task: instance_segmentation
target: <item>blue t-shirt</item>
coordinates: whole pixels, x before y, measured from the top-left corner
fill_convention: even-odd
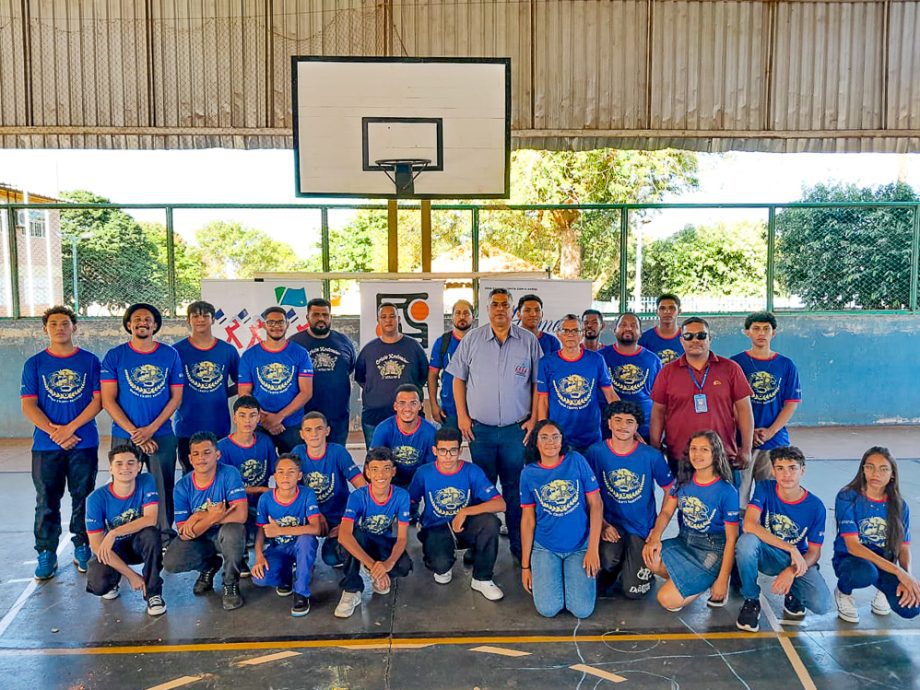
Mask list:
[[[736,488],[719,477],[706,485],[698,483],[695,477],[688,483],[680,487],[673,485],[668,493],[678,500],[678,520],[681,529],[704,534],[724,534],[726,524],[739,525],[739,495]]]
[[[335,526],[341,520],[349,494],[349,482],[361,474],[347,450],[341,445],[329,443],[323,456],[318,458],[311,457],[305,444],[298,445],[291,452],[300,459],[303,478],[302,483],[314,491],[321,512],[328,522]]]
[[[239,366],[239,384],[251,384],[253,395],[265,411],[275,413],[287,406],[299,393],[299,378],[313,378],[313,366],[309,355],[305,349],[295,343],[287,342],[284,348],[276,352],[269,351],[260,343],[251,347],[242,354]],[[299,427],[304,415],[303,407],[295,410],[282,421],[286,428]]]
[[[424,497],[424,510],[421,516],[422,527],[427,528],[447,523],[464,507],[481,504],[499,497],[494,485],[490,483],[482,469],[473,463],[459,461],[457,469],[449,474],[441,471],[437,462],[426,464],[418,468],[409,487],[409,494],[412,501],[417,503]]]
[[[668,364],[683,355],[684,351],[680,341],[680,330],[671,338],[665,338],[659,335],[658,328],[657,327],[644,331],[639,338],[638,344],[644,348],[650,350],[658,356],[661,361],[662,365]]]
[[[389,497],[382,503],[378,503],[372,494],[369,486],[365,486],[355,490],[349,496],[342,520],[349,520],[354,522],[355,526],[370,534],[381,536],[393,533],[394,523],[409,524],[410,518],[410,502],[408,492],[404,489],[391,485]]]
[[[418,467],[426,463],[433,462],[436,458],[432,449],[435,444],[435,436],[437,429],[431,422],[420,417],[414,430],[407,434],[400,429],[397,422],[395,415],[379,423],[374,432],[371,447],[387,447],[393,452],[396,461],[397,479],[399,483],[408,483]]]
[[[128,418],[136,427],[143,427],[154,421],[168,404],[171,396],[171,387],[183,388],[184,381],[181,362],[175,348],[163,343],[156,343],[156,347],[149,353],[137,352],[129,341],[108,351],[102,362],[101,382],[117,382],[117,403]],[[153,438],[174,433],[171,420],[167,420],[157,431]],[[130,438],[130,434],[113,422],[112,435],[121,438]]]
[[[77,348],[72,354],[65,357],[54,356],[47,350],[35,354],[26,361],[22,373],[20,398],[37,398],[39,408],[53,424],[65,425],[78,417],[100,391],[100,362],[93,353]],[[94,419],[77,429],[76,434],[81,440],[74,448],[80,449],[98,447],[99,439],[96,423]],[[52,441],[47,433],[36,427],[33,433],[33,451],[59,451],[62,447]]]
[[[221,454],[219,462],[236,468],[240,474],[245,487],[267,487],[269,478],[274,472],[277,456],[273,441],[267,434],[255,433],[252,445],[246,446],[240,445],[230,436],[221,439],[218,443],[217,447]]]
[[[520,478],[521,507],[535,507],[536,523],[534,541],[544,548],[557,553],[567,553],[576,551],[583,547],[588,537],[590,527],[586,495],[599,492],[597,480],[586,460],[578,452],[570,451],[553,467],[547,468],[537,463],[529,463],[523,468]]]
[[[447,415],[456,415],[457,413],[452,386],[454,377],[445,370],[461,341],[452,330],[436,339],[432,347],[429,369],[442,372],[439,391],[439,404],[443,412]],[[450,338],[446,353],[442,357],[443,338]]]
[[[582,349],[577,359],[566,360],[561,351],[546,355],[540,359],[537,388],[538,394],[548,396],[548,417],[560,426],[569,444],[577,448],[585,448],[601,440],[601,402],[604,398],[601,389],[612,387],[607,368],[602,357],[596,352]]]
[[[768,428],[777,418],[786,402],[801,402],[801,387],[797,368],[791,359],[776,353],[769,359],[764,360],[755,358],[746,351],[735,355],[730,358],[740,365],[752,389],[751,403],[753,411],[755,428]],[[789,445],[790,440],[787,428],[783,427],[770,439],[762,445],[756,450],[766,450]]]
[[[760,523],[769,532],[785,542],[796,545],[799,551],[804,554],[808,549],[808,544],[823,545],[826,515],[825,506],[818,497],[806,490],[798,501],[790,503],[784,501],[779,497],[777,481],[773,480],[765,480],[757,484],[749,504],[760,512]]]
[[[230,432],[230,415],[228,403],[228,390],[238,378],[239,355],[233,346],[216,338],[211,348],[199,349],[187,338],[178,342],[173,346],[178,353],[182,364],[185,381],[182,401],[176,413],[176,436],[189,437],[199,431],[210,431],[220,439]]]
[[[154,477],[149,472],[137,475],[134,492],[126,496],[117,495],[111,482],[94,490],[88,497],[86,501],[85,523],[87,533],[105,533],[143,517],[144,508],[150,505],[158,505],[159,498]],[[123,535],[116,538],[118,541],[132,535]]]
[[[622,533],[632,534],[645,539],[653,528],[657,514],[653,481],[667,492],[674,480],[668,465],[661,452],[645,444],[636,443],[629,453],[621,455],[614,452],[609,442],[598,442],[587,451],[586,457],[602,489],[605,521],[614,526]]]
[[[260,494],[257,510],[256,524],[261,527],[269,524],[269,518],[281,527],[294,527],[308,525],[310,517],[319,516],[319,510],[314,492],[309,487],[299,486],[295,497],[288,503],[282,503],[277,496],[277,489]],[[288,535],[271,538],[266,538],[266,545],[280,545],[293,543],[297,537]]]
[[[649,426],[652,406],[651,391],[655,380],[662,367],[662,362],[654,352],[643,347],[632,355],[620,353],[615,344],[602,348],[599,352],[605,362],[614,390],[621,400],[633,402],[641,406],[644,414],[644,421],[638,431],[645,439],[649,438]]]
[[[320,411],[330,420],[337,420],[350,417],[351,375],[354,371],[357,355],[354,345],[348,337],[338,331],[330,331],[326,338],[318,338],[306,330],[289,337],[289,341],[304,347],[308,352],[314,368],[314,386],[313,395],[304,408],[305,412]]]
[[[180,526],[190,518],[193,513],[205,511],[211,506],[223,502],[229,504],[248,501],[240,474],[234,467],[225,464],[217,463],[215,476],[209,485],[200,487],[195,483],[195,472],[188,473],[176,482],[174,493],[174,512],[176,525]],[[212,529],[219,527],[215,525]]]
[[[886,559],[894,561],[898,554],[887,552],[888,500],[877,501],[853,490],[849,489],[839,491],[835,503],[835,514],[837,526],[837,534],[834,544],[834,555],[849,555],[843,536],[858,535],[859,543]],[[901,519],[904,531],[903,544],[911,544],[910,528],[910,513],[908,503],[902,500],[902,512]]]
[[[541,331],[538,338],[538,342],[541,348],[543,355],[548,355],[560,350],[562,346],[558,338],[550,333]]]

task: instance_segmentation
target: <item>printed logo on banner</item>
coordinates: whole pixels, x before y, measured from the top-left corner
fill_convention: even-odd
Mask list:
[[[376,306],[377,310],[382,303],[389,303],[395,306],[401,321],[403,334],[416,339],[426,351],[429,347],[429,329],[426,320],[430,313],[429,292],[418,292],[416,293],[378,293],[376,297]],[[376,335],[380,335],[379,328]]]

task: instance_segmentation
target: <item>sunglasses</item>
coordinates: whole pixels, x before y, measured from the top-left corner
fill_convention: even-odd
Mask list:
[[[701,340],[706,340],[710,335],[706,332],[700,332],[696,333],[682,333],[681,337],[684,341]]]

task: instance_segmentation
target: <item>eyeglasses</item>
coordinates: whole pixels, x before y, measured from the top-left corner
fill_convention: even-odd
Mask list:
[[[549,435],[541,434],[537,436],[538,441],[546,443],[556,443],[561,442],[562,438],[562,434],[553,434]]]
[[[685,333],[681,334],[681,338],[685,341],[691,341],[695,339],[701,341],[705,340],[709,337],[709,333],[705,332],[691,333]]]
[[[441,457],[448,457],[446,456],[454,457],[458,457],[460,453],[460,448],[444,448],[438,447],[436,450],[437,455]]]
[[[284,319],[277,320],[273,319],[271,320],[267,320],[264,322],[266,326],[273,327],[283,326],[288,322]]]
[[[558,333],[565,335],[577,335],[583,331],[579,328],[563,328],[558,330]]]

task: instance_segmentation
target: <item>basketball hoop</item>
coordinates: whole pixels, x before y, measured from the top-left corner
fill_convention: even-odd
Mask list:
[[[431,163],[431,159],[379,159],[374,161],[375,165],[382,169],[389,179],[394,183],[397,197],[403,197],[415,195],[414,182],[417,177],[428,168]]]

